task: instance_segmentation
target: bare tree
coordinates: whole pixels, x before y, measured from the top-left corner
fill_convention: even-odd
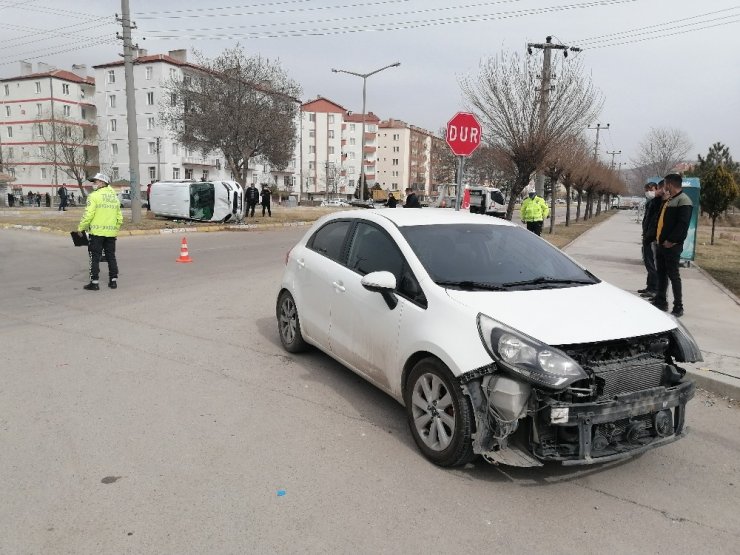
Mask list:
[[[456,158],[442,137],[433,137],[432,140],[430,156],[431,182],[432,187],[430,192],[435,193],[437,185],[444,183],[451,183],[455,181],[456,165]],[[444,137],[446,131],[443,127],[439,132],[440,136]]]
[[[571,138],[565,142],[566,148],[561,149],[560,159],[563,169],[561,176],[561,180],[566,192],[566,216],[565,225],[569,227],[571,216],[572,193],[577,181],[581,174],[584,166],[588,167],[592,162],[591,150],[582,134]],[[580,214],[580,203],[581,199],[579,190],[578,203]]]
[[[599,114],[602,103],[601,96],[584,73],[582,65],[578,61],[554,62],[553,69],[558,75],[556,86],[549,98],[549,104],[544,123],[540,119],[540,95],[536,76],[539,70],[533,57],[522,58],[517,54],[503,54],[482,61],[478,76],[463,78],[460,83],[465,98],[471,109],[481,118],[484,128],[484,135],[488,144],[500,147],[507,155],[516,170],[516,177],[513,183],[507,210],[507,218],[511,219],[516,198],[528,184],[533,173],[542,166],[549,152],[560,142],[584,129]]]
[[[675,128],[651,128],[639,146],[638,154],[632,161],[643,184],[648,178],[656,176],[665,176],[678,164],[683,161],[692,148],[692,144],[688,137],[682,130]]]
[[[259,56],[249,56],[238,46],[227,50],[212,60],[199,58],[199,70],[194,69],[182,79],[171,79],[166,85],[169,94],[167,101],[162,107],[161,120],[171,131],[179,142],[188,148],[200,150],[203,154],[220,150],[239,184],[246,185],[250,158],[262,156],[278,169],[286,167],[293,157],[296,138],[296,123],[301,91],[299,85],[288,76],[279,63]]]
[[[45,144],[39,150],[40,157],[55,166],[60,171],[70,178],[76,180],[81,197],[86,198],[86,192],[83,185],[88,176],[98,171],[99,167],[97,152],[97,134],[95,125],[83,124],[57,115],[52,119],[47,115],[43,115],[38,118],[39,122],[35,124],[41,137],[45,140]]]

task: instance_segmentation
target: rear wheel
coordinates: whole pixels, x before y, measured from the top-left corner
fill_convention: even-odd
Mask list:
[[[473,459],[474,455],[472,447],[472,409],[458,382],[442,362],[434,358],[425,358],[418,362],[410,372],[404,397],[409,425],[418,447],[427,458],[436,464],[445,467],[462,465]]]
[[[308,347],[302,336],[300,322],[295,302],[291,294],[287,291],[282,291],[278,298],[276,313],[280,338],[282,345],[288,352],[295,353],[303,351]]]

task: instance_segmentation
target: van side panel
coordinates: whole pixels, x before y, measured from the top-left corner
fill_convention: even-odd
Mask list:
[[[155,215],[178,218],[190,218],[190,202],[189,183],[179,183],[157,182],[152,185],[150,196],[150,206],[151,210]]]

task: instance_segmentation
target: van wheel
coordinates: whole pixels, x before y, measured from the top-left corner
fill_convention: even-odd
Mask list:
[[[300,322],[295,302],[290,292],[283,290],[279,296],[276,309],[276,313],[280,338],[282,345],[288,352],[295,353],[306,350],[307,345],[302,336]]]
[[[471,461],[474,457],[472,442],[473,414],[469,401],[447,367],[436,358],[425,358],[418,362],[410,372],[404,396],[408,422],[416,444],[425,456],[435,464],[445,467],[459,466]]]

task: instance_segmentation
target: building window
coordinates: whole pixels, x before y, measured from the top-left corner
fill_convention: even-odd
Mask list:
[[[328,149],[328,154],[332,155],[335,154],[335,147],[333,146],[329,146]]]
[[[5,171],[10,175],[13,177],[17,176],[16,175],[15,170],[15,168],[7,168]]]
[[[313,145],[309,145],[309,154],[315,154],[316,150],[316,147]],[[10,136],[12,136],[11,134]]]
[[[393,134],[393,140],[395,141],[399,140],[399,134]]]
[[[14,157],[14,149],[13,147],[9,147],[7,153],[8,159],[11,159],[11,161]]]
[[[149,117],[147,120],[147,129],[150,130],[154,129],[155,124],[155,120],[154,117]]]
[[[313,161],[309,161],[308,165],[308,169],[311,171],[313,171],[315,168],[315,162]]]
[[[185,179],[188,180],[193,180],[193,170],[191,169],[185,169]]]
[[[349,166],[347,169],[347,171],[349,175],[353,175],[355,173],[355,169],[354,166]]]
[[[72,128],[69,126],[65,126],[63,129],[63,136],[66,138],[71,138],[72,134]]]
[[[37,81],[36,83],[35,81],[35,93],[37,94],[41,93],[41,83]]]
[[[396,159],[392,159],[392,165],[399,165],[399,159],[395,158]]]
[[[179,180],[180,178],[180,168],[173,168],[172,173],[173,179]]]
[[[118,167],[112,167],[111,170],[111,176],[114,181],[118,180],[120,178],[119,169]]]
[[[152,182],[153,181],[156,179],[156,167],[154,166],[150,166],[151,167],[148,167],[149,174],[149,178]]]
[[[145,78],[146,80],[150,80],[152,79],[153,69],[151,66],[147,66],[145,69]]]
[[[36,114],[37,116],[41,116],[42,114],[42,105],[41,103],[37,103],[36,106]]]
[[[348,153],[350,159],[355,159],[355,152],[352,151]]]
[[[5,96],[9,96],[10,94],[10,89],[8,84],[5,84],[4,87]]]
[[[328,137],[329,139],[333,139],[334,137],[334,131],[332,130],[328,130]]]
[[[350,138],[349,140],[349,144],[353,146],[356,145],[356,139],[354,138]]]
[[[188,75],[184,75],[183,77],[183,81],[184,85],[189,86],[193,85],[192,84],[192,76]]]
[[[118,154],[118,144],[116,143],[111,143],[111,154],[114,156]]]
[[[115,83],[115,74],[114,70],[109,70],[107,74],[108,83],[113,84],[111,83]]]
[[[6,106],[5,108],[6,116],[9,117],[11,116],[11,108],[10,106]]]
[[[69,95],[70,93],[70,88],[69,84],[62,84],[62,93],[65,95]]]
[[[83,107],[81,107],[81,117],[82,119],[86,119],[86,109]]]
[[[117,131],[117,120],[115,119],[111,119],[110,122],[110,131],[113,132]]]
[[[170,78],[173,78],[173,80],[176,76],[176,69],[172,68],[170,68],[169,71]]]
[[[314,113],[309,113],[309,121],[311,122],[315,122],[316,120],[316,114]]]
[[[116,106],[116,96],[114,95],[109,95],[108,100],[109,101],[108,103],[110,108],[115,108]]]
[[[393,148],[393,152],[400,152],[400,147],[398,146],[394,146]]]
[[[71,115],[71,107],[68,105],[64,105],[63,108],[63,115],[68,117],[69,116]]]
[[[154,105],[154,92],[148,92],[147,95],[147,105]]]
[[[327,120],[329,124],[333,124],[335,122],[335,118],[334,114],[330,114],[327,116]]]
[[[175,93],[171,93],[170,96],[170,100],[171,106],[176,106],[177,104],[177,96]]]
[[[13,136],[13,128],[9,126],[8,126],[6,130],[6,135],[8,138],[12,138]]]
[[[315,138],[315,130],[311,129],[310,131],[309,129],[309,138]]]
[[[43,136],[44,132],[43,131],[43,125],[42,123],[38,123],[36,126],[36,131],[39,136]]]
[[[173,143],[172,146],[172,154],[175,155],[179,155],[179,144],[175,143]]]
[[[351,130],[349,131],[354,133],[356,128],[355,124],[350,124],[349,129]]]
[[[47,168],[43,167],[41,168],[40,169],[40,173],[41,179],[46,179],[47,177]]]
[[[148,154],[153,155],[151,154],[156,154],[156,143],[154,142],[149,142],[148,145]]]
[[[204,181],[208,180],[209,175],[209,171],[204,169],[203,171],[202,169],[202,180]]]
[[[84,99],[85,97],[85,89],[86,88],[82,87],[80,89],[80,97]]]

